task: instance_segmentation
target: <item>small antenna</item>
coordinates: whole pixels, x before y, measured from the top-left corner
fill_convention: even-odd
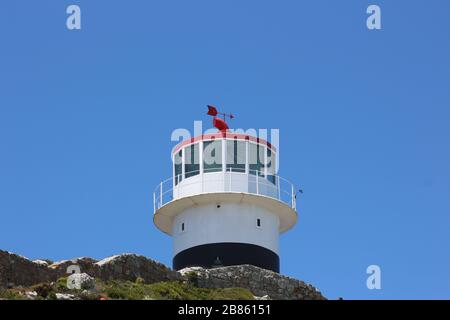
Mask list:
[[[230,114],[219,112],[218,111],[216,107],[211,105],[207,105],[208,109],[208,110],[207,114],[214,117],[213,122],[214,127],[216,127],[219,131],[224,132],[226,132],[229,128],[227,122],[226,124],[226,120],[227,116],[231,120],[235,118],[234,114]],[[218,115],[222,115],[223,116],[223,120],[219,118],[218,119]]]
[[[230,114],[218,112],[217,108],[215,106],[209,105],[208,106],[208,113],[206,114],[213,116],[222,115],[225,121],[227,116],[228,117],[231,119],[233,119],[236,117],[232,114]]]

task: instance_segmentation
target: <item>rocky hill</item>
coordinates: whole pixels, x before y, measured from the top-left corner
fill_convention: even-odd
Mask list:
[[[160,263],[139,255],[131,254],[116,255],[99,261],[89,258],[78,258],[54,263],[47,260],[38,260],[32,261],[24,257],[5,251],[0,250],[0,299],[155,299],[264,299],[297,300],[321,300],[326,298],[314,287],[303,282],[274,272],[249,265],[234,266],[209,269],[205,269],[197,267],[184,269],[179,272],[173,270]]]

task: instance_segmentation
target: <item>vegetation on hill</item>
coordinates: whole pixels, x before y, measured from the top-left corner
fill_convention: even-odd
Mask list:
[[[249,290],[242,288],[207,289],[197,287],[192,281],[170,281],[151,284],[145,284],[142,279],[138,278],[135,282],[127,281],[114,281],[104,282],[97,279],[95,290],[87,291],[67,289],[67,278],[60,278],[56,283],[45,283],[26,288],[22,287],[7,289],[0,289],[0,299],[15,300],[23,300],[32,299],[37,300],[48,299],[50,300],[57,299],[60,294],[72,297],[71,300],[77,299],[86,300],[105,300],[112,299],[135,300],[241,300],[251,300],[255,298]]]

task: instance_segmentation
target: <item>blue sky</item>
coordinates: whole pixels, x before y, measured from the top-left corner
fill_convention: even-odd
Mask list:
[[[285,1],[210,1],[202,0],[180,1],[15,1],[0,2],[0,248],[34,258],[64,259],[80,256],[104,257],[123,252],[139,253],[171,265],[171,240],[152,225],[152,191],[159,181],[170,176],[171,130],[178,128],[193,128],[193,120],[211,121],[205,115],[205,104],[215,104],[237,116],[232,125],[242,128],[280,128],[280,174],[305,189],[299,201],[299,225],[281,237],[281,273],[313,283],[330,299],[450,298],[450,125],[450,3],[444,0],[418,1]],[[69,31],[66,27],[66,6],[77,3],[82,9],[82,31]],[[382,30],[370,31],[365,27],[367,5],[379,4],[382,11]],[[373,263],[382,269],[382,290],[373,291],[366,289],[366,268]]]

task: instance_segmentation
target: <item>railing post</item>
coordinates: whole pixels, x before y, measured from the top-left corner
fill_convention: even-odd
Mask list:
[[[223,192],[227,191],[226,190],[226,168],[223,172],[222,170],[223,174]]]
[[[277,174],[276,178],[277,176],[277,186],[278,196],[278,200],[282,201],[281,200],[281,191],[280,182],[280,178]]]
[[[259,171],[257,171],[255,176],[256,182],[256,194],[259,195]]]
[[[163,191],[163,182],[161,182],[160,185],[160,208],[162,207],[162,203],[163,201],[162,197]]]
[[[291,195],[292,207],[295,211],[295,201],[294,186],[295,185],[291,184]]]

